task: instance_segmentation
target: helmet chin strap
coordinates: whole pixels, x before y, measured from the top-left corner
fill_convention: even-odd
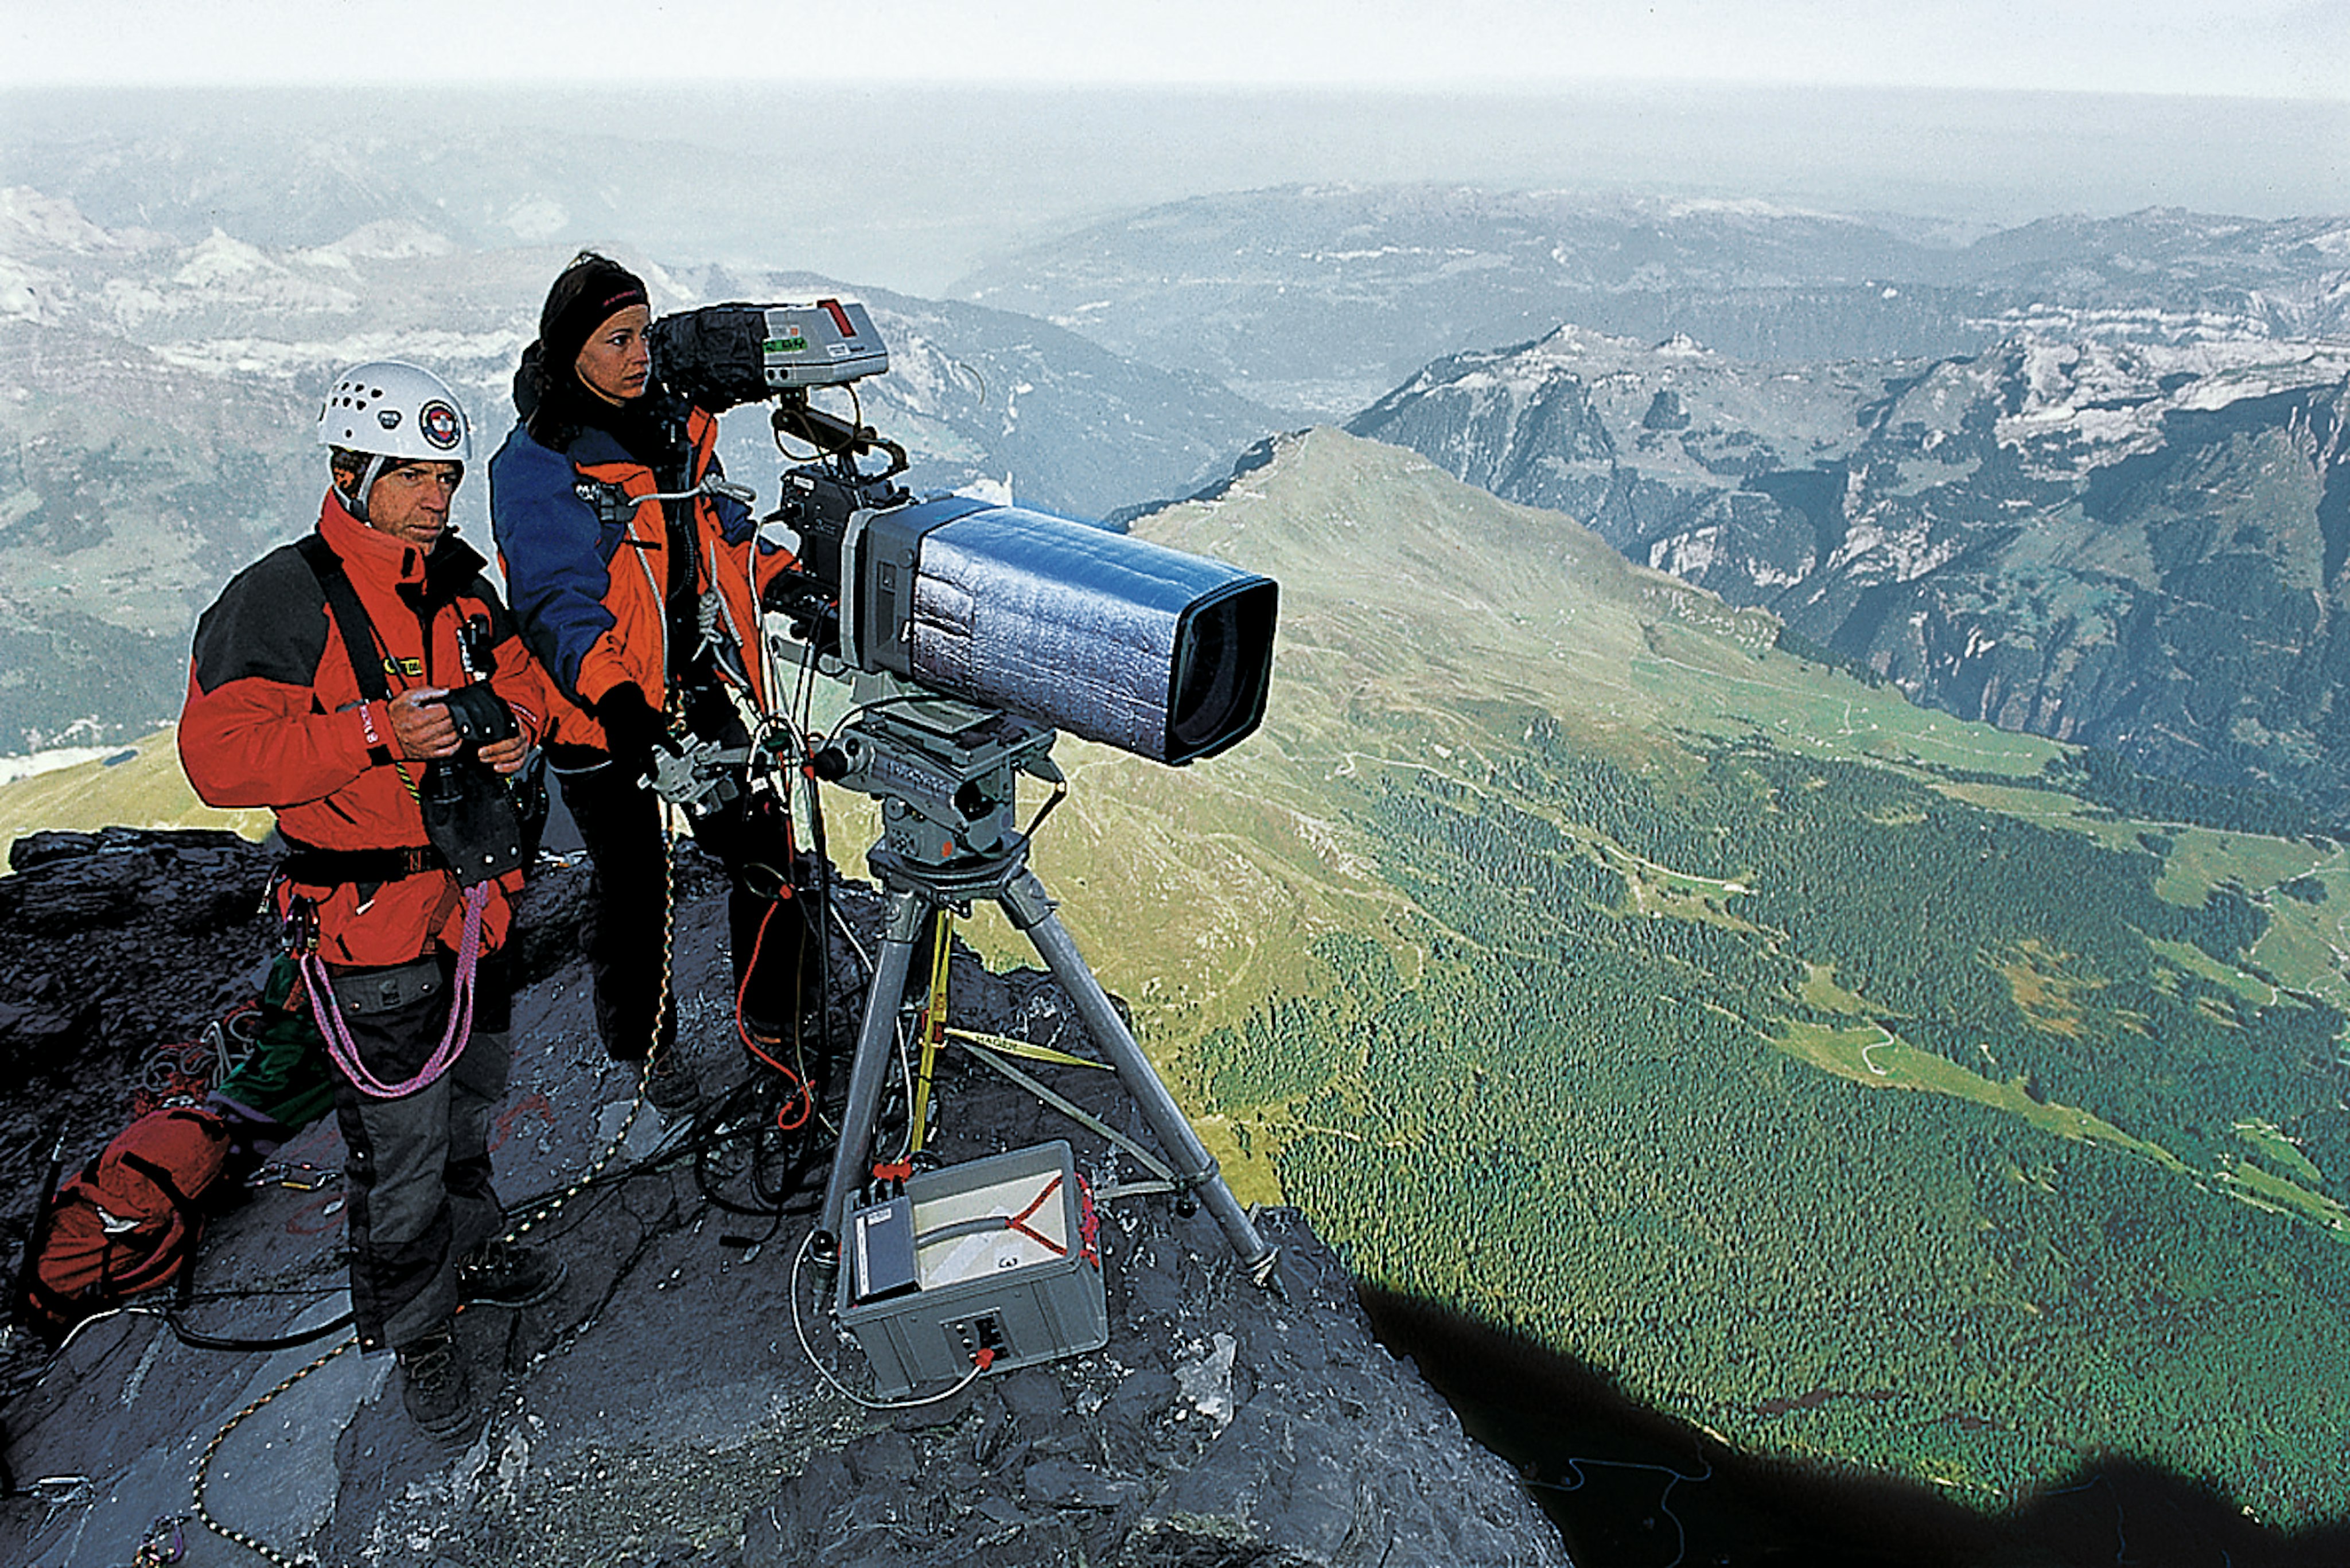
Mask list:
[[[369,523],[368,502],[373,484],[392,461],[383,454],[369,454],[368,464],[359,476],[353,492],[347,492],[337,486],[337,493],[352,517],[364,524]]]

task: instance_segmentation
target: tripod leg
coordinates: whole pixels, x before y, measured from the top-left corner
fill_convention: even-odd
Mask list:
[[[837,1249],[843,1231],[848,1199],[865,1178],[875,1119],[889,1059],[895,1023],[903,998],[914,947],[933,908],[919,891],[902,890],[893,893],[887,930],[868,992],[852,1064],[847,1102],[820,1214],[818,1236]]]
[[[1271,1282],[1276,1251],[1265,1243],[1222,1177],[1215,1163],[1155,1072],[1055,914],[1052,901],[1033,872],[1024,868],[1006,887],[1000,899],[1015,926],[1024,930],[1051,972],[1076,1004],[1091,1035],[1108,1056],[1118,1076],[1176,1167],[1179,1179],[1198,1185],[1203,1201],[1258,1284]]]

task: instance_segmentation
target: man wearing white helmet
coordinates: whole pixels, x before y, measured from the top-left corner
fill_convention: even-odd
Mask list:
[[[353,1313],[362,1350],[397,1353],[409,1414],[433,1437],[457,1438],[475,1425],[479,1408],[450,1325],[461,1303],[523,1306],[549,1297],[563,1282],[559,1261],[502,1241],[506,1220],[492,1183],[486,1133],[508,1080],[510,988],[502,950],[521,882],[522,835],[506,782],[525,763],[552,710],[553,688],[520,640],[475,552],[453,535],[449,507],[472,454],[470,426],[448,386],[418,367],[388,361],[359,366],[336,379],[317,422],[332,475],[315,531],[239,573],[198,623],[178,743],[195,791],[214,806],[270,806],[290,850],[273,890],[335,1064],[338,1117],[346,1142]]]

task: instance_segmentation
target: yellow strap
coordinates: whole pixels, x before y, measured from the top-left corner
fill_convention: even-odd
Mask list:
[[[1003,1054],[1039,1062],[1113,1071],[1109,1064],[1011,1037],[951,1027],[943,1032],[947,1036]]]
[[[939,1046],[946,1030],[949,963],[953,917],[948,909],[938,909],[932,929],[933,948],[929,995],[920,1030],[921,1046],[919,1070],[915,1080],[909,1152],[922,1151],[930,1096]]]

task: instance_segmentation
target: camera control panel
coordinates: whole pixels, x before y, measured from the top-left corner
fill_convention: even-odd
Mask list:
[[[862,303],[828,297],[812,304],[780,304],[764,307],[765,333],[761,346],[764,378],[770,388],[832,386],[888,371],[888,350]]]

